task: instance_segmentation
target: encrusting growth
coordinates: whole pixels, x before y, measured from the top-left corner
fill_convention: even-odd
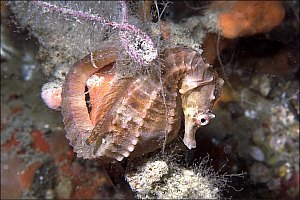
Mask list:
[[[214,172],[212,168],[207,166],[209,161],[207,156],[202,159],[199,165],[195,165],[190,167],[186,167],[179,165],[175,160],[179,158],[178,155],[172,155],[168,148],[168,155],[166,156],[155,155],[148,158],[144,157],[140,158],[130,159],[125,174],[125,178],[134,192],[136,198],[141,199],[220,199],[222,196],[222,190],[228,186],[229,180],[225,175],[220,175]],[[243,175],[237,175],[235,176],[243,177]]]
[[[50,3],[46,2],[36,1],[32,1],[37,5],[48,11],[60,13],[64,15],[73,17],[74,18],[78,18],[85,19],[116,28],[120,29],[120,36],[123,46],[127,53],[134,61],[143,65],[148,64],[157,57],[158,54],[153,42],[149,36],[135,26],[127,22],[127,7],[125,1],[120,1],[122,8],[122,22],[120,23],[115,22],[111,22],[103,18],[93,14],[80,11],[76,11],[71,9],[59,7]]]

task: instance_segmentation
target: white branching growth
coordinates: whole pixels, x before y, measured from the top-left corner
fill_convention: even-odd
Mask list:
[[[176,149],[171,148],[167,149],[168,153],[166,157],[159,154],[153,155],[148,158],[144,157],[130,160],[126,169],[125,178],[134,192],[137,199],[221,199],[224,191],[231,188],[237,191],[231,184],[231,177],[236,177],[243,178],[245,174],[244,173],[238,174],[221,174],[220,171],[216,172],[214,170],[211,166],[211,159],[207,156],[203,158],[199,164],[188,167],[184,166],[178,164],[177,159],[183,159],[178,153]]]
[[[144,33],[140,31],[135,31],[136,34],[132,34],[132,32],[125,30],[121,30],[120,32],[120,36],[122,43],[123,47],[125,48],[126,52],[134,61],[143,65],[147,65],[151,63],[153,60],[157,58],[158,52],[149,36]]]
[[[143,65],[145,65],[149,64],[155,59],[156,59],[158,54],[157,49],[149,36],[136,27],[132,25],[128,24],[127,19],[128,18],[127,13],[128,13],[126,4],[124,1],[120,1],[120,2],[122,6],[122,25],[127,27],[127,29],[122,30],[121,29],[119,34],[122,42],[122,44],[126,51],[129,56],[135,61]]]

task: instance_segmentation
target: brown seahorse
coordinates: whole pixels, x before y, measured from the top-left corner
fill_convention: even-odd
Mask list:
[[[131,77],[121,77],[116,74],[109,89],[100,97],[90,114],[86,105],[85,94],[85,89],[88,78],[97,72],[101,74],[101,70],[108,65],[112,65],[117,59],[118,48],[111,47],[94,53],[94,55],[102,55],[102,59],[98,59],[92,64],[89,55],[77,63],[69,70],[63,87],[62,98],[62,112],[66,131],[66,135],[78,156],[86,159],[99,158],[107,161],[116,160],[120,161],[125,157],[133,157],[142,155],[162,147],[164,141],[169,142],[177,136],[182,122],[184,119],[185,131],[183,142],[190,149],[196,147],[195,134],[199,127],[207,124],[214,116],[211,111],[214,102],[220,95],[220,91],[224,81],[219,78],[215,70],[205,62],[198,52],[190,48],[182,47],[168,48],[163,51],[153,65],[162,63],[161,81],[155,73],[143,74]],[[91,121],[91,113],[94,117],[94,122]],[[95,68],[95,64],[100,68]]]

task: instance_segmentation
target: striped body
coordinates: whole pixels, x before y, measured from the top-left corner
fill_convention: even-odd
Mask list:
[[[154,74],[142,75],[134,77],[118,78],[117,73],[107,93],[100,97],[97,106],[92,107],[96,117],[95,126],[91,122],[84,98],[84,89],[87,78],[97,71],[101,73],[101,69],[95,69],[87,60],[77,63],[69,72],[64,86],[63,93],[62,109],[67,137],[79,157],[88,158],[98,158],[109,161],[114,159],[120,161],[125,157],[132,156],[139,156],[152,151],[161,147],[165,142],[169,142],[177,136],[183,119],[189,123],[188,115],[192,119],[191,123],[195,123],[193,113],[206,112],[210,111],[214,101],[219,95],[219,90],[222,84],[213,69],[207,65],[196,51],[187,48],[180,47],[165,50],[160,56],[163,67],[161,84],[159,77]],[[117,49],[111,49],[110,56],[107,57],[106,61],[100,60],[96,64],[100,68],[110,63],[115,62]],[[190,148],[189,145],[193,148],[193,133],[187,133],[186,145]],[[81,84],[80,89],[76,87],[77,82]],[[106,53],[103,51],[97,53],[100,54]],[[86,74],[80,77],[81,72]]]

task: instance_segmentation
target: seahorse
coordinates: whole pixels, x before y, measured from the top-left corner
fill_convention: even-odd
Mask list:
[[[197,51],[187,47],[181,47],[167,48],[162,51],[157,59],[152,62],[153,67],[158,64],[162,64],[161,81],[156,73],[143,74],[127,77],[118,75],[115,69],[115,63],[118,58],[118,47],[112,47],[92,53],[100,58],[93,63],[88,55],[70,68],[63,86],[61,107],[67,137],[78,156],[87,159],[97,158],[107,161],[120,161],[127,157],[137,157],[155,150],[163,146],[164,142],[168,143],[177,136],[181,126],[181,122],[184,121],[185,132],[183,142],[190,149],[196,147],[195,133],[198,128],[207,124],[209,120],[215,117],[211,112],[214,103],[219,96],[224,81],[218,77],[217,72],[208,64],[204,60]],[[92,105],[91,111],[88,110],[85,98],[85,89],[87,80],[96,72],[101,74],[105,68],[109,68],[113,78],[108,86],[97,99],[97,104]],[[98,68],[93,67],[94,63]]]

